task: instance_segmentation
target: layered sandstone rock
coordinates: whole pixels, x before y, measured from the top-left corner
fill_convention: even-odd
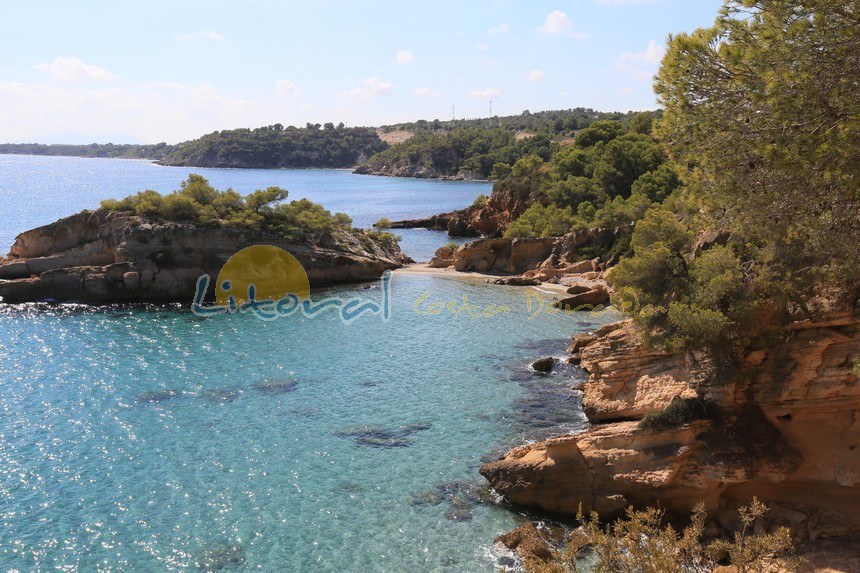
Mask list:
[[[83,212],[20,234],[6,259],[0,260],[0,295],[5,303],[44,300],[88,302],[192,300],[197,278],[206,273],[214,279],[224,262],[239,250],[255,244],[275,245],[292,253],[303,266],[312,285],[324,285],[377,279],[387,269],[396,268],[409,261],[395,244],[376,241],[360,232],[341,232],[329,241],[318,244],[289,242],[278,236],[251,230],[196,226],[190,223],[154,223],[138,217],[107,212],[101,210]]]
[[[630,233],[632,228],[624,226],[615,228],[592,228],[570,233],[561,237],[519,238],[510,239],[502,238],[490,238],[478,240],[459,247],[453,254],[453,268],[458,271],[492,272],[506,274],[522,274],[527,278],[546,280],[572,274],[595,273],[587,278],[595,279],[603,269],[596,259],[583,259],[581,251],[584,247],[593,246],[602,242],[613,242],[622,236]]]
[[[574,514],[580,507],[612,517],[627,506],[659,506],[681,515],[687,515],[697,501],[704,500],[711,516],[718,521],[755,495],[775,508],[766,526],[789,526],[797,539],[860,532],[860,384],[853,365],[860,361],[860,313],[846,310],[791,324],[780,341],[764,349],[738,344],[733,350],[737,368],[733,377],[724,381],[724,359],[706,352],[673,353],[646,348],[629,321],[615,324],[574,340],[570,349],[590,375],[584,389],[583,403],[589,419],[597,424],[581,435],[560,437],[518,448],[481,468],[481,473],[512,502],[555,513]],[[647,413],[661,411],[675,398],[695,397],[713,404],[713,412],[704,419],[688,420],[672,428],[653,429],[638,423]]]

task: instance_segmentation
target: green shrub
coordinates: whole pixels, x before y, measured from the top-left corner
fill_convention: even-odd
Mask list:
[[[553,204],[546,206],[539,204],[534,204],[518,217],[514,222],[509,225],[504,234],[505,238],[532,237],[540,237],[561,236],[569,232],[576,222],[576,220],[569,207],[561,208]]]
[[[479,207],[484,205],[488,199],[486,195],[482,194],[479,194],[475,199],[472,204],[473,207]]]
[[[191,173],[181,184],[179,193],[191,199],[200,205],[211,205],[219,193],[215,188],[210,185],[207,179],[200,175]]]
[[[788,529],[783,527],[766,534],[753,534],[753,524],[769,510],[754,497],[750,505],[738,508],[741,527],[732,540],[720,540],[704,545],[701,540],[705,529],[706,514],[704,504],[700,502],[694,508],[689,525],[680,531],[665,522],[665,512],[654,507],[639,512],[629,507],[624,518],[603,527],[596,513],[586,517],[581,514],[577,518],[582,524],[565,548],[554,552],[552,561],[546,562],[533,558],[527,559],[525,565],[526,573],[576,573],[580,571],[578,561],[585,551],[590,551],[598,558],[593,573],[711,573],[722,568],[720,562],[726,560],[737,573],[786,573],[796,571],[800,564]]]
[[[388,218],[384,217],[380,219],[373,225],[373,226],[378,229],[387,229],[391,228],[391,222]]]
[[[171,221],[195,221],[198,219],[202,206],[189,196],[175,193],[166,196],[157,212],[161,218]]]
[[[253,192],[244,198],[233,190],[219,191],[213,188],[206,179],[199,175],[191,174],[188,179],[182,182],[179,190],[164,196],[150,189],[117,201],[112,199],[102,201],[100,209],[136,214],[147,219],[162,221],[189,221],[201,225],[262,230],[297,239],[306,239],[318,242],[331,238],[336,230],[349,230],[353,220],[344,213],[332,214],[321,206],[306,199],[283,203],[288,195],[287,191],[278,187],[271,187]]]

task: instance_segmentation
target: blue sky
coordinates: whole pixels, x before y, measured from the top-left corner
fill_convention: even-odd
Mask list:
[[[651,85],[667,35],[711,24],[721,3],[717,0],[578,0],[532,1],[499,0],[398,2],[394,1],[256,1],[240,2],[37,2],[4,2],[0,30],[0,142],[179,142],[215,130],[281,123],[285,125],[344,121],[348,125],[376,125],[421,119],[449,119],[453,104],[456,117],[485,117],[490,111],[499,115],[583,106],[605,111],[655,108]]]

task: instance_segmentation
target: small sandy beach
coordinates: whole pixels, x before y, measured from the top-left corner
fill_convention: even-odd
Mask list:
[[[419,275],[430,275],[459,280],[486,283],[486,282],[493,283],[496,279],[504,277],[509,275],[491,273],[467,272],[459,272],[450,267],[446,268],[436,268],[430,267],[428,263],[414,263],[393,271],[394,275],[402,275],[406,274]],[[522,287],[518,287],[503,285],[497,285],[501,288],[530,288],[547,295],[557,296],[561,298],[567,295],[567,287],[559,284],[544,283],[538,286]]]

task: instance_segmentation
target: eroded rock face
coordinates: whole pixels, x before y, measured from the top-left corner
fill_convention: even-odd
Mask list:
[[[325,285],[377,279],[385,270],[396,268],[409,261],[396,245],[377,242],[357,233],[343,232],[327,243],[318,245],[290,243],[277,236],[248,230],[196,226],[190,223],[154,223],[138,217],[101,211],[86,211],[20,234],[6,259],[0,260],[0,295],[4,302],[23,302],[50,299],[62,302],[91,302],[192,300],[198,276],[208,274],[214,278],[226,260],[241,249],[256,244],[276,245],[293,254],[302,264],[312,285]]]
[[[564,436],[518,448],[480,469],[493,487],[513,502],[555,513],[574,514],[580,506],[611,518],[627,506],[659,506],[679,515],[688,514],[696,502],[703,499],[713,518],[756,496],[779,509],[778,520],[787,521],[798,539],[860,532],[860,381],[851,369],[860,358],[860,313],[844,310],[790,325],[782,342],[766,349],[734,348],[741,372],[726,383],[716,384],[717,362],[709,353],[671,353],[646,348],[629,321],[615,324],[575,339],[570,349],[590,375],[582,398],[588,418],[598,424],[579,436]],[[637,421],[647,414],[663,409],[674,397],[703,397],[714,405],[714,414],[705,419],[690,420],[668,429],[645,429]]]
[[[458,271],[492,272],[507,274],[523,274],[527,278],[545,280],[571,274],[594,273],[590,278],[596,278],[601,268],[596,260],[589,259],[583,260],[579,251],[583,246],[595,244],[602,241],[613,241],[622,235],[629,234],[633,228],[626,226],[615,228],[593,228],[571,233],[562,237],[518,238],[513,239],[499,238],[487,238],[469,243],[458,248],[454,253],[453,268]]]

